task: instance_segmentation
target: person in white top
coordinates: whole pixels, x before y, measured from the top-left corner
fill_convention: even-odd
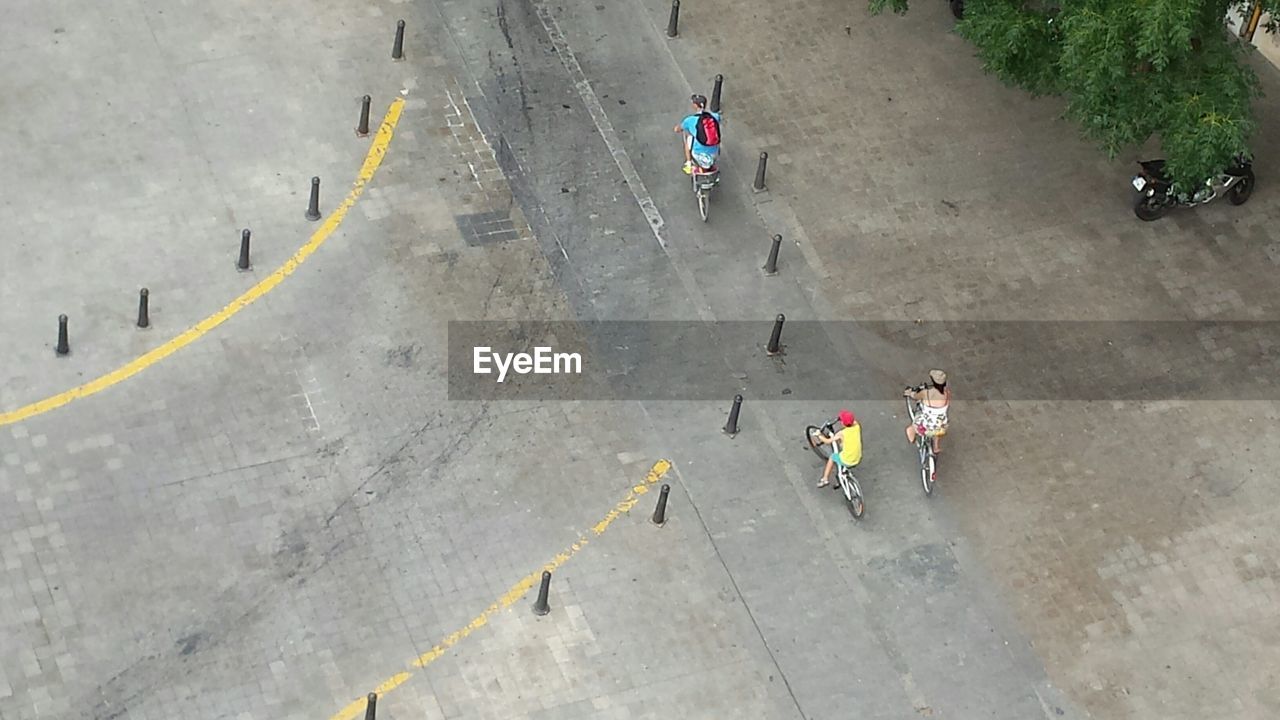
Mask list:
[[[906,435],[909,443],[914,444],[919,434],[931,439],[935,454],[940,452],[940,435],[945,434],[948,424],[948,411],[952,393],[947,386],[947,374],[938,368],[929,372],[930,383],[917,389],[904,390],[904,396],[914,398],[919,404],[919,412],[915,423],[909,424],[906,429]]]

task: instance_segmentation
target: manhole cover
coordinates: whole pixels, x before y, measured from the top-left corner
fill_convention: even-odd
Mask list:
[[[485,245],[509,241],[518,238],[519,234],[510,218],[509,211],[491,212],[455,216],[455,221],[467,245],[476,246]]]

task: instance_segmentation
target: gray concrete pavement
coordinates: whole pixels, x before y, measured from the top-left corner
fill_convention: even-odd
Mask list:
[[[1022,668],[1006,650],[1009,628],[996,635],[992,609],[977,610],[970,621],[957,617],[959,607],[983,607],[972,587],[945,588],[921,569],[897,570],[891,584],[866,589],[866,578],[841,574],[836,568],[869,562],[862,544],[823,558],[820,543],[806,542],[796,520],[813,479],[805,474],[773,488],[768,499],[745,500],[743,484],[724,480],[737,477],[775,478],[780,471],[759,473],[763,458],[747,455],[736,468],[732,451],[716,452],[718,420],[712,415],[692,423],[713,433],[691,444],[700,449],[697,474],[712,473],[706,486],[717,491],[697,503],[717,509],[706,521],[712,536],[759,627],[766,646],[787,643],[787,650],[774,659],[789,682],[798,712],[813,717],[836,716],[850,704],[875,715],[900,716],[904,707],[967,716],[981,709],[998,717],[1023,717],[1042,710],[1035,664]],[[683,82],[677,65],[650,61],[642,79],[601,69],[627,68],[663,55],[659,35],[649,31],[630,41],[598,42],[575,52],[576,60],[593,79],[591,91],[617,127],[637,127],[623,148],[645,183],[629,188],[642,199],[650,191],[661,213],[670,276],[699,278],[689,294],[706,302],[696,309],[715,317],[769,317],[775,309],[785,309],[790,317],[819,317],[796,278],[764,279],[758,271],[764,256],[743,252],[744,238],[758,237],[755,248],[766,249],[768,233],[755,220],[743,188],[753,167],[745,164],[727,166],[731,191],[716,199],[710,228],[697,221],[686,186],[672,172],[671,114],[662,99],[674,94],[659,81],[666,73],[677,86]],[[555,78],[554,66],[566,56],[563,46],[552,59],[526,52],[519,64],[524,94],[492,92],[497,132],[514,148],[534,143],[517,112],[500,110],[502,105],[551,92],[536,80]],[[538,44],[537,6],[502,9],[502,36],[467,27],[462,51],[474,57],[470,67],[501,54],[492,45],[510,41],[517,49]],[[555,22],[567,37],[616,38],[640,24],[631,7],[559,12]],[[619,152],[582,140],[578,149],[549,147],[534,152],[563,155],[577,151],[579,175],[606,175]],[[590,282],[590,267],[607,278],[614,266],[590,259],[616,249],[597,250],[597,237],[557,233]],[[953,562],[950,552],[934,544],[943,534],[928,515],[916,517],[925,530],[889,551],[894,558],[906,547],[921,548],[928,562]],[[850,596],[861,599],[858,611],[831,626],[795,625],[795,605],[818,617],[825,603]],[[955,607],[899,618],[882,617],[875,607],[909,608],[924,595],[956,592]],[[802,413],[781,419],[771,403],[769,410],[752,415],[776,437],[799,436],[806,419]],[[955,672],[956,657],[934,655],[933,637],[965,637],[968,675]],[[884,408],[866,421],[881,432],[872,446],[884,453],[897,439],[893,408]],[[828,677],[832,666],[853,666],[864,679],[854,687],[832,687]],[[644,251],[644,218],[633,216],[630,232]],[[813,521],[821,527],[834,520],[843,531],[849,520],[837,506],[835,516]],[[727,348],[729,366],[751,362]],[[797,567],[807,582],[779,578]],[[744,522],[753,529],[747,536],[729,529]],[[923,586],[903,582],[902,576],[915,572]],[[581,139],[590,131],[579,126],[566,136]],[[771,517],[768,526],[755,527],[762,510]],[[900,490],[915,500],[916,487],[904,483]],[[688,444],[687,423],[674,423]],[[896,567],[885,557],[875,565],[879,569]],[[793,588],[789,595],[775,595],[778,585]],[[647,252],[661,252],[655,238]],[[879,634],[866,628],[891,626]],[[794,594],[808,583],[802,598]]]
[[[0,429],[0,647],[0,716],[22,718],[339,718],[352,701],[406,670],[378,705],[380,718],[641,717],[1252,717],[1273,706],[1274,603],[1272,487],[1257,478],[1275,457],[1263,434],[1233,435],[1229,421],[1269,422],[1271,405],[986,403],[962,407],[938,495],[925,501],[913,479],[897,404],[859,404],[867,440],[868,518],[855,525],[830,491],[812,489],[819,465],[799,441],[802,427],[839,404],[748,400],[739,437],[724,438],[722,403],[451,403],[443,380],[448,319],[770,319],[1076,317],[1267,317],[1264,249],[1228,240],[1260,232],[1273,201],[1263,187],[1244,213],[1225,207],[1140,229],[1105,183],[1114,173],[1034,104],[982,77],[929,8],[903,21],[820,6],[719,12],[714,34],[702,7],[687,7],[680,40],[664,41],[665,7],[641,6],[440,3],[373,5],[358,19],[336,5],[143,12],[167,61],[120,60],[147,68],[128,93],[175,85],[170,130],[134,140],[165,158],[186,142],[201,192],[234,212],[230,223],[171,189],[188,177],[144,156],[128,172],[165,179],[148,197],[89,198],[62,213],[44,209],[68,179],[15,145],[35,182],[3,208],[47,237],[74,238],[79,221],[127,204],[172,217],[180,243],[148,271],[188,293],[185,307],[165,306],[151,340],[117,320],[92,325],[73,356],[54,362],[42,329],[6,317],[2,411],[99,374],[218,308],[253,278],[189,268],[231,263],[243,206],[291,240],[254,257],[260,277],[308,237],[299,199],[320,162],[345,191],[368,144],[349,135],[359,94],[405,97],[405,111],[381,170],[330,241],[277,289],[180,353],[99,394]],[[730,157],[709,225],[698,222],[670,129],[691,86],[701,90],[725,71]],[[59,292],[112,319],[110,297],[132,298],[139,237],[119,222],[68,275],[76,284],[5,269],[4,292],[43,303]],[[673,459],[671,520],[660,530],[645,522],[653,493],[629,514],[607,515],[658,458]],[[549,616],[537,620],[510,588],[581,537],[591,539],[556,569]],[[925,370],[885,366],[874,352],[833,342],[832,357],[848,359],[850,383],[892,386]],[[946,247],[954,275],[926,289],[897,280],[921,248]],[[767,373],[807,382],[797,369],[727,346],[723,364],[745,384]],[[44,47],[56,19],[24,6],[19,48]],[[275,101],[270,137],[233,110],[243,94]],[[894,96],[901,117],[859,101],[871,88],[934,87],[932,95]],[[914,41],[913,51],[875,77],[841,75],[838,65],[860,66]],[[771,232],[787,236],[781,277],[758,273]],[[769,194],[747,189],[757,148],[773,153]],[[82,132],[64,140],[106,172],[112,153]],[[389,62],[390,28],[402,12],[411,29],[404,63]],[[51,262],[70,240],[22,248],[32,266]],[[114,33],[141,33],[138,12],[100,19]],[[468,633],[420,670],[411,661],[466,627]],[[988,202],[1011,185],[1043,189],[1022,201]],[[964,146],[938,142],[941,126],[964,123]],[[1165,434],[1197,452],[1172,458],[1155,439]],[[51,95],[38,107],[53,115],[80,102]],[[1092,201],[1066,208],[1051,200],[1063,191]],[[37,76],[5,73],[25,89],[45,87]],[[220,131],[181,120],[223,115]],[[1151,272],[1125,271],[1135,253]]]
[[[0,395],[6,409],[59,391],[119,366],[219,308],[260,278],[233,272],[242,228],[252,228],[254,264],[274,269],[315,229],[297,221],[305,211],[311,176],[322,177],[322,208],[328,212],[349,190],[369,142],[353,136],[362,94],[375,96],[375,122],[402,86],[403,74],[385,68],[395,21],[376,5],[352,13],[333,3],[290,2],[263,7],[240,6],[155,8],[132,2],[103,7],[78,3],[21,2],[10,6],[0,55],[10,99],[2,110],[9,131],[1,141],[0,220],[8,230],[0,316],[10,360]],[[56,317],[67,313],[76,363],[45,363],[56,339]],[[142,338],[126,331],[135,320],[140,287],[149,287],[156,331]]]

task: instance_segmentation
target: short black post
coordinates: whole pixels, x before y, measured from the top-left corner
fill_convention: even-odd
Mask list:
[[[375,720],[376,716],[377,693],[371,692],[367,695],[367,704],[365,714],[365,720]]]
[[[397,26],[393,48],[392,55],[393,60],[399,60],[403,59],[403,46],[405,27],[405,21],[402,19],[397,22]]]
[[[319,203],[320,177],[313,177],[311,183],[309,206],[306,215],[306,219],[310,221],[320,220]]]
[[[781,334],[785,318],[784,314],[779,314],[776,318],[768,344],[766,348],[767,354],[771,356],[782,354],[782,347],[780,341]]]
[[[536,615],[546,615],[551,611],[548,602],[549,589],[551,578],[551,573],[544,570],[541,581],[538,597],[533,609]]]
[[[139,305],[137,321],[137,328],[149,328],[149,290],[146,288],[141,288],[139,296]]]
[[[742,395],[735,395],[729,416],[726,424],[723,429],[725,433],[732,436],[737,434],[739,429],[738,422],[741,407],[743,400]]]
[[[651,519],[652,523],[658,526],[663,526],[665,523],[665,514],[670,488],[668,484],[661,485],[660,495],[655,510]]]
[[[781,234],[774,234],[771,247],[764,269],[764,274],[768,276],[773,276],[777,274],[777,262],[782,240]]]
[[[67,315],[63,314],[58,317],[59,326],[58,333],[58,339],[56,349],[57,355],[67,355],[70,351],[68,337],[68,320]]]
[[[369,135],[369,120],[371,101],[370,95],[364,95],[362,99],[362,103],[359,121],[356,131],[357,136],[362,137]]]
[[[723,75],[716,74],[712,94],[710,101],[710,111],[719,113],[721,105],[721,95],[723,80]]]
[[[670,12],[667,33],[668,37],[675,38],[678,34],[678,25],[680,4],[680,0],[672,0],[672,4]]]
[[[237,263],[237,269],[242,271],[250,269],[250,243],[251,231],[246,228],[242,232],[239,255]]]
[[[765,190],[765,180],[768,157],[768,153],[763,151],[759,155],[758,165],[752,189],[758,192]]]

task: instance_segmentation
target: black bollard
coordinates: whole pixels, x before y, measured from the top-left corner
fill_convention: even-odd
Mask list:
[[[742,395],[735,395],[732,407],[726,424],[723,429],[723,432],[731,436],[736,435],[739,429],[738,422],[740,410],[743,400]]]
[[[365,720],[375,720],[376,716],[377,693],[372,692],[367,695],[367,704],[365,714]]]
[[[369,121],[371,98],[369,95],[364,95],[362,99],[362,103],[359,122],[356,131],[357,136],[362,137],[369,135]]]
[[[771,248],[764,269],[765,276],[773,276],[777,274],[777,262],[782,240],[782,235],[776,234],[773,238]]]
[[[306,220],[313,221],[319,220],[321,216],[318,207],[319,201],[320,177],[313,177],[311,183],[311,187],[309,205],[306,215]]]
[[[651,519],[652,524],[662,527],[665,523],[665,514],[670,488],[668,484],[661,485],[660,495],[655,510]]]
[[[543,571],[538,597],[533,609],[535,614],[542,616],[547,614],[551,611],[548,602],[549,587],[551,579],[551,573],[548,571]]]
[[[758,192],[765,190],[765,179],[768,156],[767,152],[762,151],[759,157],[757,169],[753,186],[753,190]]]
[[[137,327],[145,329],[149,327],[149,290],[146,288],[141,288],[139,296],[139,307],[137,321]]]
[[[403,46],[405,27],[405,21],[402,19],[397,22],[397,26],[393,48],[392,55],[393,60],[399,60],[403,59]]]
[[[239,255],[237,263],[237,269],[243,271],[251,268],[250,259],[250,241],[251,231],[245,228],[242,232]]]
[[[67,325],[68,321],[67,315],[63,314],[58,317],[59,326],[56,350],[57,355],[66,355],[70,352],[68,337],[68,329]]]
[[[782,346],[780,342],[780,338],[785,318],[784,314],[779,314],[776,318],[766,350],[768,355],[773,356],[782,354]]]
[[[710,111],[719,113],[721,105],[721,95],[723,80],[723,75],[717,74],[714,82],[712,94],[710,101]]]
[[[678,33],[678,24],[680,4],[680,0],[672,0],[672,3],[667,31],[668,37],[676,37]]]

